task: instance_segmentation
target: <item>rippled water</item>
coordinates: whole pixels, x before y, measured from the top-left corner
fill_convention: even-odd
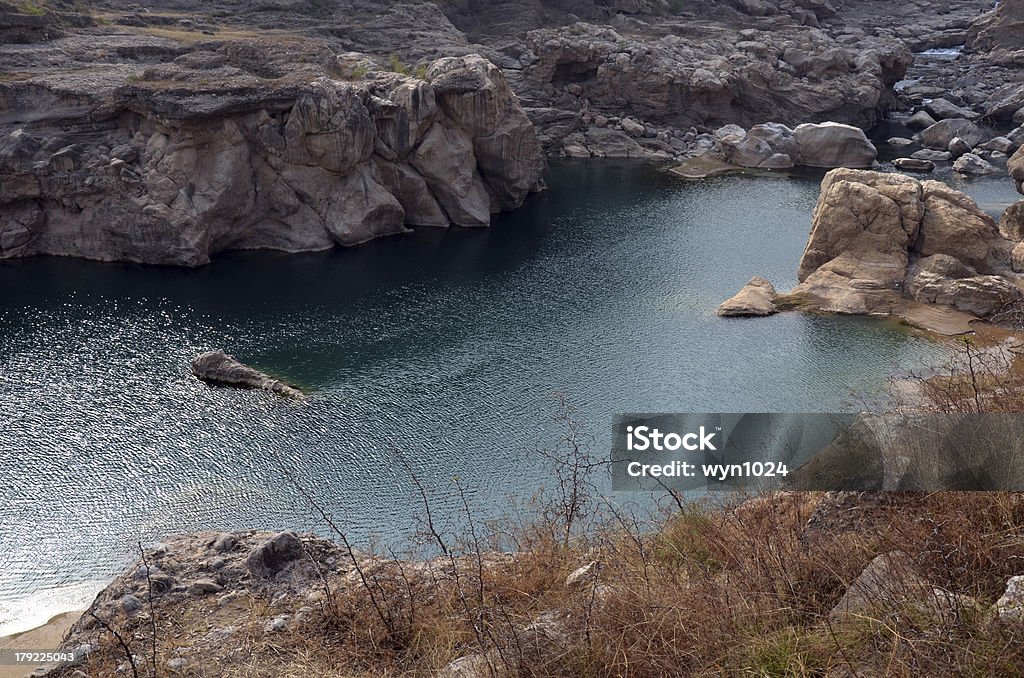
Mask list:
[[[45,258],[0,264],[0,634],[37,623],[55,611],[84,606],[103,581],[131,559],[135,543],[177,531],[254,527],[316,528],[277,471],[271,454],[285,459],[358,538],[398,539],[416,515],[408,481],[394,465],[391,449],[401,448],[424,477],[442,515],[454,504],[450,479],[460,475],[481,510],[496,511],[508,495],[529,493],[548,480],[540,462],[524,453],[555,438],[553,391],[566,392],[603,447],[614,413],[628,411],[824,411],[845,409],[879,394],[889,373],[925,360],[942,348],[882,321],[789,314],[756,321],[717,319],[713,309],[757,272],[784,288],[791,286],[817,194],[817,178],[729,177],[688,185],[640,164],[586,163],[554,167],[547,192],[488,230],[427,230],[349,250],[309,255],[237,254],[195,271]],[[208,388],[188,375],[188,361],[201,350],[219,347],[307,389],[312,396],[300,404],[253,392]],[[991,204],[1012,200],[1012,181],[970,185]]]

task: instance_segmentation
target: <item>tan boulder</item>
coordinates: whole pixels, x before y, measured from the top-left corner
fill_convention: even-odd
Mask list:
[[[1021,289],[1010,268],[1024,269],[1024,247],[1015,253],[1014,242],[1002,235],[994,219],[982,211],[970,197],[937,181],[920,182],[908,176],[841,169],[826,174],[814,215],[811,234],[798,271],[799,285],[778,303],[815,308],[830,312],[861,314],[890,314],[898,311],[907,298],[926,303],[946,305],[984,318],[1021,299]],[[1002,227],[1005,234],[1017,234],[1016,226],[1009,222]]]
[[[755,276],[740,292],[720,305],[717,311],[718,315],[724,317],[759,317],[778,313],[774,303],[777,296],[776,290],[768,280]]]
[[[828,173],[822,183],[821,193],[814,212],[811,233],[798,270],[798,278],[802,283],[814,272],[843,254],[848,262],[839,269],[892,284],[900,280],[906,275],[907,251],[917,236],[924,210],[921,186],[916,180],[902,175],[845,169],[837,169]],[[851,268],[852,261],[858,262],[855,273]]]
[[[970,197],[938,181],[926,181],[921,184],[924,196],[924,212],[915,249],[922,257],[943,253],[950,254],[981,272],[989,272],[992,267],[991,259],[993,244],[1000,240],[995,220],[980,209]]]
[[[1008,161],[1008,170],[1012,178],[1015,180],[1018,192],[1024,194],[1024,145],[1012,155]]]

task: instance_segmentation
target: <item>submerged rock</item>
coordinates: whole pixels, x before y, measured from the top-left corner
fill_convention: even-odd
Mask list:
[[[287,397],[302,398],[303,394],[299,390],[242,363],[222,350],[218,350],[201,354],[191,362],[191,371],[200,380],[215,385],[252,389],[265,390]]]
[[[777,295],[775,288],[768,280],[755,276],[740,292],[720,305],[717,311],[718,315],[724,317],[762,317],[777,313],[775,302]]]

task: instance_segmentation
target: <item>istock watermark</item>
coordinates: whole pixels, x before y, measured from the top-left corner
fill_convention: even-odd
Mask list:
[[[1024,491],[1024,414],[947,414],[907,413],[811,414],[721,413],[685,414],[635,414],[618,416],[614,422],[611,456],[614,491],[729,491],[806,490],[899,491]]]

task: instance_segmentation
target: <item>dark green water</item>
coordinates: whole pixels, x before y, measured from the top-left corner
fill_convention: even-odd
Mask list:
[[[788,314],[756,321],[718,319],[713,309],[757,273],[784,289],[792,285],[818,191],[817,178],[729,177],[688,185],[643,165],[592,163],[554,167],[547,192],[487,230],[427,230],[349,250],[307,255],[252,253],[227,256],[198,271],[103,264],[52,258],[0,264],[0,633],[43,620],[55,610],[79,607],[132,556],[134,543],[178,531],[251,527],[316,529],[270,459],[277,454],[330,506],[358,542],[373,533],[392,540],[412,528],[416,509],[408,479],[394,465],[390,450],[401,448],[428,484],[442,516],[454,506],[450,478],[459,475],[482,511],[497,512],[509,494],[527,495],[549,479],[540,461],[525,453],[556,438],[554,391],[566,393],[602,448],[615,413],[627,411],[830,411],[851,409],[882,393],[889,374],[925,362],[943,349],[883,321]],[[218,346],[310,390],[306,403],[285,402],[260,393],[208,388],[187,374],[192,356]],[[1013,199],[1013,183],[1006,179],[967,186],[990,210]]]

